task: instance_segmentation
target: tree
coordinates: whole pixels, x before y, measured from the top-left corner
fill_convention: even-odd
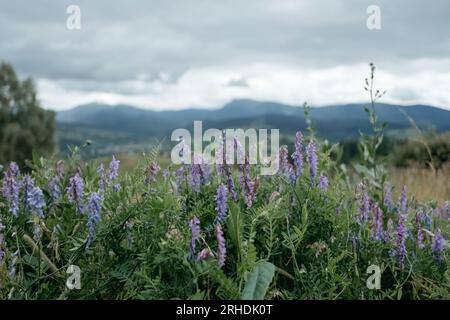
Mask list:
[[[27,159],[31,159],[33,154],[42,155],[49,155],[54,151],[55,147],[54,135],[55,131],[55,116],[54,112],[42,109],[37,99],[34,84],[31,78],[20,81],[11,65],[6,63],[0,63],[0,164],[4,164],[10,161],[16,161],[19,165],[23,165]]]

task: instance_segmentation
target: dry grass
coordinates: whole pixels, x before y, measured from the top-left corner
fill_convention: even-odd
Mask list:
[[[415,167],[403,168],[391,168],[390,173],[390,178],[397,191],[401,189],[403,185],[407,185],[409,193],[413,194],[417,200],[424,201],[431,200],[435,200],[441,203],[446,200],[450,200],[450,165],[448,165],[440,170],[439,169],[435,175],[432,170]]]

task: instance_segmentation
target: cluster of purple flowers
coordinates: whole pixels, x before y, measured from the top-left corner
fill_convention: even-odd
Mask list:
[[[296,134],[295,145],[295,150],[293,154],[292,155],[296,169],[295,173],[297,178],[301,176],[302,175],[303,167],[303,161],[302,148],[303,138],[302,134],[299,130]]]
[[[253,202],[256,196],[257,188],[258,188],[258,184],[257,180],[253,180],[250,174],[250,165],[247,157],[244,164],[240,166],[241,171],[239,176],[239,180],[241,188],[243,193],[244,201],[246,203],[246,207],[250,209],[253,205]]]
[[[83,198],[84,188],[84,182],[80,174],[80,173],[79,169],[75,174],[74,176],[69,179],[69,184],[66,191],[68,196],[69,202],[76,205],[76,209],[78,214],[82,213],[84,209],[84,202]]]
[[[0,267],[2,266],[4,257],[5,256],[4,243],[4,234],[3,232],[5,228],[5,227],[0,221]]]
[[[101,209],[103,201],[103,197],[100,193],[93,192],[90,196],[88,204],[88,220],[87,222],[88,236],[86,244],[86,249],[88,249],[95,237],[97,226],[99,223],[101,218],[100,213],[101,215]]]
[[[406,244],[406,240],[408,236],[407,228],[406,224],[408,212],[406,187],[403,187],[403,189],[399,199],[399,209],[396,240],[395,256],[397,257],[400,267],[403,268],[404,266],[407,253]]]
[[[357,197],[359,201],[360,205],[359,210],[359,215],[358,220],[359,224],[363,224],[367,221],[369,217],[370,207],[370,198],[367,189],[366,185],[363,183],[359,183],[357,189]]]
[[[444,244],[445,241],[440,229],[437,229],[433,238],[432,243],[432,249],[434,256],[435,261],[440,262],[438,263],[442,262],[443,258]]]
[[[189,227],[191,231],[191,240],[189,246],[189,259],[194,259],[196,252],[196,242],[199,240],[200,236],[200,221],[195,215],[189,222]]]
[[[284,145],[280,147],[279,154],[279,173],[285,177],[289,183],[295,183],[296,178],[296,174],[295,174],[291,164],[289,163],[288,156],[288,150],[287,146]]]
[[[33,188],[29,193],[27,199],[27,203],[32,213],[33,214],[41,218],[45,217],[44,216],[43,210],[45,206],[45,199],[42,190],[38,187],[33,187]]]
[[[152,183],[156,181],[156,177],[161,168],[160,167],[157,162],[154,161],[150,163],[145,170],[145,183],[148,184]]]
[[[218,263],[221,268],[225,265],[226,253],[226,246],[222,228],[220,224],[216,224],[215,230],[215,234],[218,245],[218,253],[217,251]]]
[[[218,188],[217,190],[217,194],[215,198],[216,202],[216,209],[217,215],[215,221],[216,223],[220,223],[226,218],[228,207],[227,203],[228,191],[227,187],[225,185],[221,184]]]
[[[380,207],[376,204],[374,204],[372,208],[373,218],[373,238],[378,241],[382,241],[384,240],[383,221],[383,212]]]
[[[310,177],[310,184],[312,188],[315,184],[315,177],[317,176],[318,164],[318,160],[317,156],[316,145],[314,139],[311,139],[306,149],[307,156],[307,160],[309,165]]]
[[[327,177],[325,175],[321,174],[319,178],[318,189],[322,191],[327,191],[328,189],[329,182]]]
[[[9,210],[14,216],[18,216],[19,206],[19,198],[20,186],[17,180],[20,173],[17,165],[15,162],[11,162],[8,169],[4,172],[4,176],[2,188],[2,192],[3,196],[6,200],[9,206]]]
[[[425,248],[424,239],[424,233],[422,229],[424,227],[422,226],[425,218],[424,219],[425,214],[424,214],[423,210],[419,210],[416,214],[415,219],[415,224],[417,235],[417,245],[419,249],[421,249]]]
[[[394,204],[392,198],[392,188],[390,184],[388,183],[387,182],[384,186],[383,198],[383,202],[386,207],[389,211],[392,211],[394,208]]]
[[[191,170],[190,170],[188,178],[188,182],[190,189],[194,192],[200,192],[201,186],[207,184],[209,180],[210,174],[210,168],[208,164],[204,163],[205,161],[201,155],[194,155],[194,162],[191,166]]]

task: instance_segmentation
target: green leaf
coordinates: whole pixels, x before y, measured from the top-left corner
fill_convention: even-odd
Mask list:
[[[266,294],[268,288],[273,279],[275,271],[275,266],[271,263],[266,261],[262,261],[257,264],[251,271],[248,275],[245,287],[243,293],[242,299],[247,300],[263,300]]]

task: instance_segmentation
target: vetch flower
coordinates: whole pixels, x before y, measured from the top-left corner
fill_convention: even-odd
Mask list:
[[[159,171],[160,171],[160,167],[157,162],[154,161],[150,164],[149,164],[145,170],[145,183],[148,184],[149,184],[156,181],[156,177]]]
[[[289,183],[295,183],[296,177],[291,165],[288,160],[288,150],[287,146],[284,145],[280,147],[279,154],[279,162],[280,164],[279,173],[283,175],[287,179]]]
[[[11,162],[8,169],[4,173],[4,177],[2,187],[2,193],[9,207],[9,211],[11,212],[13,216],[17,217],[19,209],[19,198],[20,186],[17,180],[19,173],[19,168],[15,162]]]
[[[25,210],[29,210],[30,209],[30,205],[28,202],[29,195],[34,187],[35,182],[33,178],[31,178],[28,174],[26,175],[25,175],[23,179],[20,183],[20,187],[23,191],[23,193],[25,201]]]
[[[317,174],[318,161],[317,156],[315,140],[311,139],[306,149],[307,156],[307,160],[309,165],[310,177],[310,183],[311,187],[313,187],[315,183],[315,178]]]
[[[32,213],[33,214],[41,218],[45,217],[44,216],[43,211],[44,206],[45,208],[45,201],[44,196],[42,190],[38,187],[34,187],[30,192],[28,195],[27,200],[28,205]]]
[[[424,233],[422,229],[422,225],[424,218],[424,214],[422,210],[416,213],[415,220],[415,225],[417,233],[417,245],[419,249],[421,249],[425,248],[424,239]]]
[[[251,208],[253,204],[254,198],[256,197],[256,193],[258,185],[257,181],[255,181],[251,178],[250,171],[250,165],[248,161],[248,157],[247,159],[246,157],[244,165],[240,165],[241,172],[239,178],[239,180],[243,194],[245,204],[246,203],[246,208]]]
[[[444,239],[440,229],[437,229],[433,238],[431,247],[434,255],[434,260],[437,262],[442,262],[443,260],[443,255],[445,239]]]
[[[99,191],[100,193],[104,193],[106,189],[107,180],[106,175],[105,169],[103,163],[101,163],[97,169],[97,173],[99,176],[99,181],[98,183],[99,187]]]
[[[399,198],[399,213],[402,214],[406,214],[408,213],[407,200],[407,190],[405,185],[402,190],[401,194]]]
[[[5,245],[3,230],[5,229],[5,227],[1,222],[0,225],[0,267],[2,266],[4,257],[5,255],[4,245]]]
[[[398,260],[399,264],[399,266],[403,269],[404,266],[407,253],[406,245],[406,241],[408,233],[407,232],[406,223],[407,215],[404,213],[400,213],[398,219],[397,231],[396,238],[396,243],[395,254]]]
[[[86,249],[88,249],[95,237],[97,226],[99,223],[101,218],[100,213],[101,215],[101,209],[103,201],[103,198],[101,194],[94,192],[90,196],[88,206],[88,219],[87,224],[88,232],[88,236],[86,244]]]
[[[387,182],[384,186],[383,198],[383,202],[386,207],[389,211],[392,211],[394,208],[394,204],[392,198],[392,188],[390,184],[388,183]]]
[[[109,165],[108,178],[109,185],[110,183],[111,185],[113,181],[118,177],[119,173],[119,168],[120,160],[117,160],[114,155]]]
[[[67,187],[67,191],[69,202],[76,205],[77,213],[80,214],[83,212],[84,208],[83,197],[84,187],[84,183],[82,178],[78,170],[74,176],[70,178],[69,182],[69,186]]]
[[[231,173],[227,172],[227,187],[228,191],[231,195],[231,197],[233,201],[237,201],[237,194],[235,190],[234,181],[232,176]]]
[[[357,199],[358,197],[360,204],[359,213],[358,224],[362,224],[367,221],[369,217],[370,207],[370,200],[368,192],[367,192],[365,184],[361,182],[362,183],[358,184],[357,191]]]
[[[376,203],[375,205],[374,203],[372,210],[373,215],[373,219],[374,239],[378,241],[382,241],[384,239],[383,224],[383,212]]]
[[[60,198],[61,192],[60,187],[59,185],[60,181],[58,176],[56,176],[49,180],[48,184],[48,188],[53,201],[54,202],[55,202]]]
[[[226,217],[227,212],[228,208],[227,201],[227,197],[228,191],[226,186],[222,184],[218,186],[216,198],[216,209],[217,215],[215,221],[215,223],[219,223],[223,221]]]
[[[297,177],[299,177],[302,175],[303,167],[303,163],[302,146],[303,138],[302,134],[299,130],[296,134],[295,145],[295,150],[293,154],[292,155],[292,159],[294,160],[295,168],[296,166],[296,170],[295,172]]]
[[[328,190],[328,186],[329,184],[328,179],[325,175],[321,174],[319,178],[318,189],[325,192],[326,191]]]
[[[195,256],[196,252],[196,243],[200,237],[200,221],[195,215],[189,222],[189,227],[191,231],[191,240],[189,246],[189,253],[188,258],[192,260]]]
[[[220,224],[216,224],[215,229],[215,233],[216,239],[218,243],[218,250],[217,254],[218,262],[219,266],[222,267],[225,265],[226,253],[226,248],[225,239],[223,233],[222,228]]]

